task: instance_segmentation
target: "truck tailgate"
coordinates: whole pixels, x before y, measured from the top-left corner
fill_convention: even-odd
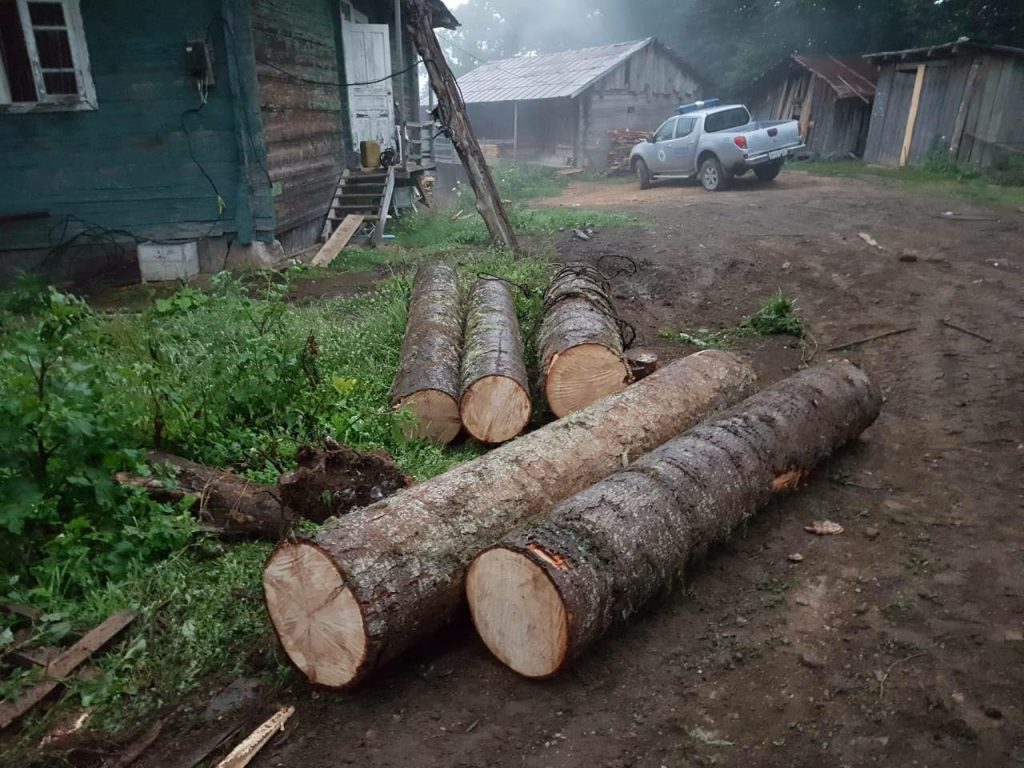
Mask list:
[[[801,144],[798,121],[760,122],[755,130],[742,132],[747,137],[748,152],[751,156],[775,150],[793,147]]]

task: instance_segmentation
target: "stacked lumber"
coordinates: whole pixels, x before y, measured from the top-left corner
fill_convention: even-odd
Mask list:
[[[629,158],[632,148],[647,137],[648,132],[634,129],[614,129],[608,131],[606,135],[609,141],[609,148],[607,156],[607,173],[611,174],[619,172],[629,172]]]
[[[506,665],[528,678],[554,675],[617,622],[631,615],[661,590],[677,582],[687,561],[705,552],[712,543],[722,538],[844,443],[856,437],[876,419],[882,403],[879,391],[862,371],[846,361],[826,367],[807,370],[756,394],[725,415],[661,446],[625,469],[556,506],[545,518],[513,533],[474,560],[467,577],[467,595],[475,626],[488,648]]]
[[[664,443],[712,412],[734,404],[751,393],[756,378],[748,365],[733,354],[710,349],[669,364],[629,388],[442,474],[341,518],[333,518],[312,536],[281,542],[267,562],[264,575],[265,598],[272,623],[288,656],[312,682],[331,687],[349,686],[448,622],[462,602],[466,567],[480,553],[511,530],[548,511],[552,505],[597,482],[633,458]]]

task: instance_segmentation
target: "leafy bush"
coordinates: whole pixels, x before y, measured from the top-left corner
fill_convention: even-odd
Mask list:
[[[784,296],[780,290],[773,296],[766,299],[755,313],[744,318],[736,327],[718,330],[711,330],[704,328],[688,331],[673,331],[663,334],[668,338],[703,349],[714,348],[727,348],[748,336],[785,335],[803,338],[806,332],[802,320],[796,312],[795,301]]]

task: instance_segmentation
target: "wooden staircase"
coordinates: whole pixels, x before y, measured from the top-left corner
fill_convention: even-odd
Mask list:
[[[347,215],[353,214],[363,217],[365,223],[370,225],[369,242],[373,245],[377,245],[381,242],[391,205],[395,179],[395,172],[392,166],[386,170],[358,171],[344,171],[335,191],[334,198],[327,216],[322,236],[323,240],[327,241]]]

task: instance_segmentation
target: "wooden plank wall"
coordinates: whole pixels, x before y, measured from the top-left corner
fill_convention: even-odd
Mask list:
[[[1018,152],[1024,152],[1024,59],[1004,54],[987,53],[980,56],[981,66],[975,93],[968,107],[964,134],[957,159],[961,163],[982,167],[991,166]],[[910,154],[910,165],[921,165],[933,151],[948,151],[974,55],[966,54],[953,58],[928,62]],[[897,165],[913,88],[915,61],[898,64],[883,64],[864,159],[872,163]]]
[[[609,142],[606,135],[609,130],[628,128],[652,131],[673,112],[679,104],[701,98],[704,89],[691,73],[653,46],[648,46],[632,56],[598,81],[579,97],[581,113],[581,157],[578,162],[597,169],[606,168]]]
[[[97,111],[13,114],[0,114],[0,180],[0,216],[33,212],[49,212],[49,218],[0,226],[0,250],[47,248],[58,242],[68,216],[82,217],[101,226],[155,239],[190,238],[236,231],[240,171],[237,139],[226,58],[219,0],[182,0],[148,6],[141,24],[138,4],[129,0],[82,3],[84,27],[98,99]],[[195,87],[186,76],[182,49],[186,38],[204,38],[208,33],[213,45],[216,82],[200,115],[188,115],[193,151],[218,188],[227,207],[219,218],[217,198],[198,166],[190,159],[186,137],[179,124],[183,111],[201,105]],[[255,209],[257,230],[270,227],[269,201],[265,197]],[[82,228],[70,220],[65,237]]]
[[[290,251],[310,245],[316,240],[346,160],[346,112],[342,89],[332,85],[300,83],[273,68],[271,64],[308,80],[332,83],[343,82],[337,37],[340,22],[332,11],[332,4],[321,0],[252,0],[253,36],[260,90],[260,101],[267,147],[267,169],[274,186],[278,236]]]

